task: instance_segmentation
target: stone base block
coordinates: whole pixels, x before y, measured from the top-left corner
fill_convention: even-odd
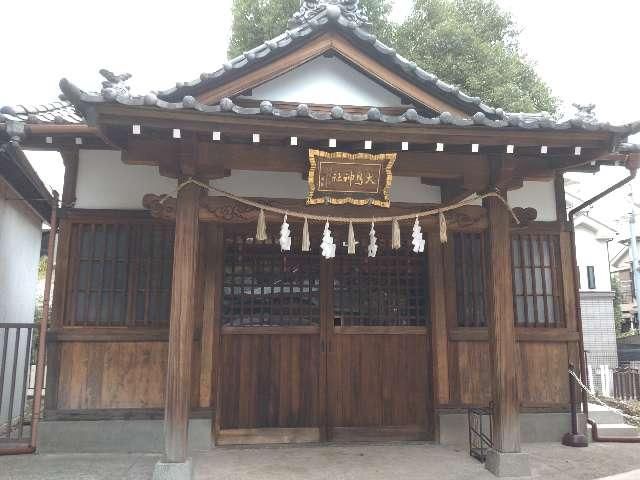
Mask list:
[[[486,469],[498,477],[527,477],[531,476],[531,472],[529,464],[529,458],[527,453],[506,453],[495,450],[488,450],[485,465]]]
[[[562,443],[563,445],[573,447],[588,447],[588,442],[586,436],[582,434],[567,433],[563,436]]]
[[[183,463],[167,463],[160,461],[155,464],[153,475],[153,480],[193,480],[193,466],[191,458],[189,458]]]

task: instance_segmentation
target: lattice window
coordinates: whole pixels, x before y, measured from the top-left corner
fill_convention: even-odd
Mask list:
[[[562,295],[561,258],[559,236],[555,234],[515,234],[511,236],[512,245],[514,303],[514,313],[517,326],[527,326],[560,327],[564,326],[564,317]]]
[[[482,327],[487,325],[485,277],[485,235],[481,233],[454,233],[453,242],[455,265],[457,317],[457,325],[461,327]]]
[[[150,326],[167,325],[169,318],[174,233],[172,225],[163,223],[132,223],[78,223],[72,225],[70,251],[69,286],[64,321],[64,325],[121,326]]]
[[[230,235],[225,238],[224,293],[223,297],[222,324],[228,326],[307,326],[320,325],[320,258],[317,254],[299,252],[299,245],[292,245],[292,252],[282,252],[274,237],[261,243],[245,235]]]
[[[367,258],[366,246],[358,246],[357,255],[348,255],[343,251],[338,254],[334,262],[334,279],[333,290],[334,326],[423,326],[428,324],[427,273],[426,253],[416,254],[411,252],[410,243],[404,245],[402,249],[394,251],[384,239],[378,238],[379,247],[376,258]]]

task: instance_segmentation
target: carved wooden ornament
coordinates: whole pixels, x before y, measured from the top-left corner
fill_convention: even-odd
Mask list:
[[[348,204],[359,205],[372,205],[389,208],[390,204],[389,196],[392,182],[392,169],[396,159],[396,153],[380,154],[376,155],[364,153],[327,152],[311,149],[309,153],[309,161],[310,165],[308,177],[309,189],[307,199],[307,204],[311,205],[328,203],[338,205]]]

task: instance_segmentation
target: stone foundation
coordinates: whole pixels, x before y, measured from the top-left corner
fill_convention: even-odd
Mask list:
[[[162,453],[164,448],[164,432],[163,419],[155,420],[86,420],[44,421],[40,423],[38,452],[43,453]],[[523,443],[542,442],[560,442],[565,434],[571,430],[570,413],[523,413],[521,417],[521,437]],[[467,413],[440,413],[435,416],[439,421],[439,436],[436,440],[445,445],[468,446]],[[189,447],[191,451],[200,451],[212,448],[212,419],[191,419],[189,425]],[[487,433],[489,429],[488,422],[485,426]]]
[[[70,420],[68,421],[44,421],[39,424],[38,453],[164,453],[164,429],[163,420]],[[208,450],[212,447],[212,419],[190,419],[189,424],[189,451]]]
[[[570,413],[522,413],[520,417],[521,421],[521,441],[525,443],[546,442],[560,442],[565,434],[571,431],[571,420]],[[467,446],[469,441],[468,420],[467,413],[441,413],[436,416],[439,420],[439,443],[446,445],[462,445]],[[483,430],[489,432],[488,417],[486,417],[487,423],[483,425]],[[579,425],[583,424],[579,417]]]

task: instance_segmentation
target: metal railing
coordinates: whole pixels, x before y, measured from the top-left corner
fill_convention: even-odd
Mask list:
[[[14,446],[29,445],[31,416],[33,405],[28,402],[27,394],[30,381],[30,368],[32,364],[32,347],[33,333],[38,324],[31,323],[0,323],[0,447],[9,445]]]
[[[468,409],[469,443],[469,449],[470,455],[481,462],[485,462],[488,450],[493,447],[492,438],[492,405],[487,408],[481,408],[473,407]]]
[[[613,383],[614,397],[618,399],[627,400],[640,400],[640,370],[634,368],[624,367],[613,370]]]

